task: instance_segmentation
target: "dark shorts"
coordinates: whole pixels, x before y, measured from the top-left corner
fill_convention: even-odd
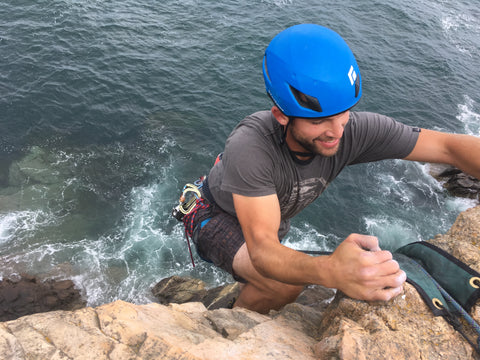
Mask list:
[[[201,229],[198,223],[193,239],[198,254],[201,258],[230,273],[236,281],[246,283],[244,279],[236,275],[233,270],[233,261],[234,257],[240,248],[245,242],[243,235],[242,230],[237,218],[225,212],[217,206],[214,205],[208,209],[200,209],[197,214],[198,218],[212,217]]]

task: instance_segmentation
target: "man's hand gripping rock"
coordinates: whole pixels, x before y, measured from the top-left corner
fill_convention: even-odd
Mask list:
[[[350,234],[329,257],[330,281],[328,287],[337,288],[349,296],[356,299],[373,301],[377,300],[388,301],[402,293],[403,289],[403,285],[406,280],[406,276],[405,272],[401,270],[398,263],[392,258],[392,254],[388,251],[380,249],[377,237],[357,234]]]

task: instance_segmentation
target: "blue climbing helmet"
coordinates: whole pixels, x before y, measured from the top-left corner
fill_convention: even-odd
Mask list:
[[[267,47],[263,60],[263,73],[267,92],[274,102],[285,115],[291,117],[313,118],[326,117],[338,114],[352,108],[360,99],[362,93],[360,71],[352,52],[342,37],[332,30],[316,24],[301,24],[290,27],[276,35]]]

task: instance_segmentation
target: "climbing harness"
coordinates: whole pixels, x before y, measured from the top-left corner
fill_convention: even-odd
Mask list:
[[[185,230],[185,235],[192,264],[195,267],[190,241],[193,237],[196,229],[195,222],[199,210],[203,209],[207,209],[210,207],[210,203],[202,196],[201,190],[206,182],[206,176],[202,176],[192,184],[190,183],[186,184],[183,189],[179,199],[179,203],[172,211],[172,216],[178,220],[183,222]],[[201,225],[203,225],[210,219],[201,219]]]
[[[207,176],[204,175],[198,178],[193,184],[189,183],[185,185],[179,198],[179,204],[172,209],[172,216],[179,221],[183,222],[185,230],[185,235],[192,264],[195,267],[192,250],[191,251],[190,238],[195,242],[195,238],[196,232],[208,223],[211,218],[208,211],[207,215],[203,215],[197,219],[199,210],[211,208],[215,203],[215,202],[208,186]],[[214,166],[218,164],[222,159],[224,153],[220,153],[215,159]]]
[[[442,316],[455,330],[459,332],[474,349],[480,355],[480,326],[469,314],[473,306],[480,297],[480,274],[450,254],[434,245],[426,242],[415,242],[397,249],[393,254],[393,258],[399,263],[400,267],[407,275],[407,282],[414,286],[434,316]],[[322,251],[298,250],[311,255],[328,255],[332,252]]]

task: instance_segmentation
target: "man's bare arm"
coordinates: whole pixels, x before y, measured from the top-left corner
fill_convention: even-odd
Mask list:
[[[365,235],[353,234],[341,243],[332,255],[326,256],[312,257],[281,245],[278,238],[278,231],[280,223],[280,208],[276,195],[257,197],[248,197],[235,194],[233,196],[236,212],[242,228],[252,263],[256,270],[265,277],[286,283],[296,285],[317,284],[341,290],[351,297],[366,300],[388,300],[399,294],[402,290],[402,285],[406,278],[405,273],[399,269],[398,263],[393,260],[390,252],[380,250],[377,238]]]
[[[480,179],[480,138],[468,135],[454,134],[445,133],[424,129],[421,130],[417,143],[413,150],[405,159],[415,161],[439,163],[443,163],[452,165],[473,176]]]

